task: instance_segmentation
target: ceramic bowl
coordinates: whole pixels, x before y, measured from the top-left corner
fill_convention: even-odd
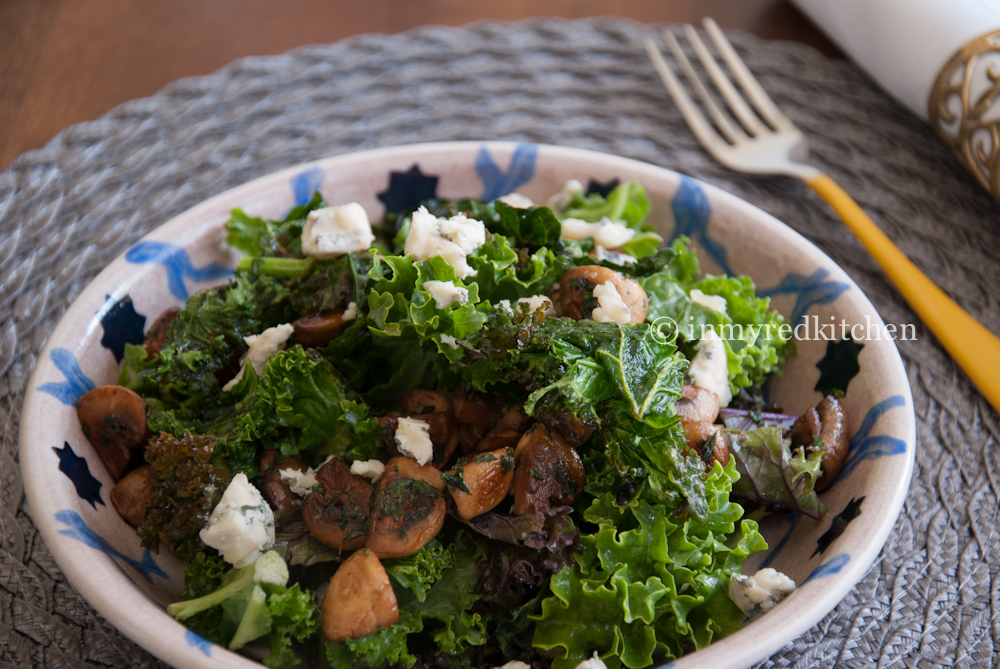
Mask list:
[[[639,180],[653,203],[651,219],[666,239],[682,234],[692,238],[705,272],[749,275],[790,323],[818,326],[843,322],[857,326],[855,337],[882,324],[877,311],[850,278],[814,245],[776,219],[730,194],[668,170],[627,159],[576,149],[513,143],[439,143],[389,148],[329,158],[269,175],[214,197],[162,225],[110,264],[70,306],[39,358],[21,414],[20,461],[32,516],[57,562],[81,595],[120,631],[161,659],[180,668],[259,667],[254,661],[203,640],[167,615],[164,606],[178,598],[183,586],[183,563],[164,552],[155,555],[141,546],[135,531],[119,517],[108,498],[113,482],[80,428],[75,409],[79,397],[93,387],[115,382],[125,342],[142,342],[143,332],[164,309],[181,304],[192,292],[227,279],[237,257],[224,243],[223,223],[234,206],[263,217],[280,217],[319,189],[329,203],[361,202],[372,219],[429,197],[490,199],[515,191],[542,202],[571,178],[605,185],[613,181]],[[837,482],[821,496],[829,512],[820,522],[804,517],[773,517],[761,527],[772,549],[749,559],[746,572],[767,564],[790,575],[801,587],[788,599],[735,634],[675,662],[675,667],[744,667],[761,660],[807,630],[832,610],[873,563],[895,522],[908,488],[913,463],[915,430],[912,399],[905,371],[894,343],[888,338],[866,342],[860,354],[860,373],[850,381],[845,404],[853,437],[850,455]],[[829,329],[808,340],[799,340],[783,376],[768,383],[770,398],[787,411],[798,414],[819,401],[817,363],[827,355]],[[830,528],[834,517],[846,510],[854,518],[839,536]]]

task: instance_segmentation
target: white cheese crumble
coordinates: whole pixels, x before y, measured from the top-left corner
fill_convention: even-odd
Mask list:
[[[438,309],[445,309],[453,304],[464,304],[468,302],[469,297],[469,293],[467,289],[450,282],[432,280],[423,282],[422,287],[430,292]]]
[[[313,210],[307,216],[302,233],[302,250],[304,255],[322,259],[330,259],[351,252],[358,252],[368,250],[375,238],[367,215],[363,207],[358,202]]]
[[[727,316],[727,301],[723,296],[711,295],[707,295],[698,289],[691,289],[689,296],[692,302]]]
[[[631,313],[612,281],[607,281],[602,284],[595,286],[593,290],[593,295],[598,301],[599,306],[593,310],[592,315],[593,319],[600,322],[612,322],[620,324],[628,324],[631,319]]]
[[[223,391],[230,392],[242,379],[246,367],[249,363],[259,377],[263,374],[265,364],[268,358],[278,351],[284,349],[287,341],[294,331],[292,324],[282,324],[265,330],[258,335],[251,335],[243,338],[245,342],[250,348],[241,359],[241,367],[237,375],[223,386]]]
[[[362,476],[369,479],[373,482],[380,478],[384,472],[385,466],[380,460],[374,459],[370,459],[365,461],[355,460],[351,465],[350,470],[352,474]]]
[[[394,439],[399,451],[404,455],[411,457],[423,466],[433,458],[433,445],[429,436],[429,423],[413,418],[402,417],[398,419]]]
[[[599,261],[607,261],[617,265],[631,265],[638,261],[632,256],[622,252],[608,250],[603,246],[599,244],[595,244],[594,253],[594,258]]]
[[[590,237],[594,238],[595,243],[610,249],[617,248],[629,241],[636,235],[635,231],[629,228],[625,224],[612,221],[606,217],[597,223],[590,223],[576,218],[566,218],[561,223],[561,236],[566,239],[579,240]]]
[[[730,579],[729,590],[729,595],[732,601],[741,609],[747,613],[754,611],[765,614],[796,589],[796,583],[786,575],[771,568],[766,568],[759,571],[752,577],[741,574],[733,574]]]
[[[725,343],[713,329],[706,329],[701,338],[695,345],[696,353],[690,364],[687,374],[693,385],[712,391],[719,397],[720,407],[727,407],[733,398],[729,383],[728,357]]]
[[[595,651],[593,657],[583,661],[578,664],[574,669],[607,669],[606,664],[599,658],[597,650]]]
[[[357,315],[357,303],[353,301],[350,301],[341,318],[345,321],[350,321],[355,319]]]
[[[444,344],[448,345],[453,349],[458,349],[459,345],[456,338],[453,336],[445,334],[440,334],[440,341]]]
[[[218,504],[212,512],[206,526],[200,531],[199,536],[205,544],[218,550],[224,559],[237,569],[250,565],[265,551],[272,547],[275,539],[274,518],[273,512],[258,490],[250,484],[245,474],[239,473],[233,478]]]
[[[281,481],[287,485],[292,492],[300,497],[304,497],[311,492],[313,487],[317,485],[316,472],[311,468],[307,468],[306,473],[293,468],[279,469],[278,474]]]
[[[563,213],[568,209],[573,196],[577,193],[582,193],[584,188],[581,182],[575,179],[571,179],[566,181],[560,192],[554,195],[548,199],[547,206],[557,213]]]
[[[439,218],[429,212],[422,206],[412,214],[410,229],[404,245],[404,253],[413,255],[416,260],[425,260],[440,255],[456,269],[456,273],[461,279],[473,275],[475,271],[466,263],[466,256],[485,243],[485,227],[483,223],[460,214],[447,219]]]
[[[509,313],[513,314],[512,306],[509,299],[500,299],[496,304],[496,310],[503,310]]]
[[[494,669],[531,669],[530,665],[527,664],[521,661],[515,661],[511,661],[501,666],[494,667]]]
[[[520,298],[517,301],[518,308],[521,309],[524,304],[528,313],[532,313],[541,307],[543,314],[550,317],[556,315],[553,303],[549,297],[544,295],[535,295],[530,297]]]
[[[497,200],[502,202],[512,207],[523,209],[530,208],[535,206],[534,202],[529,198],[521,194],[515,192],[497,198]]]

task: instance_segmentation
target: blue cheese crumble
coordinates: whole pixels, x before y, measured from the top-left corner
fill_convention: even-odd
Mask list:
[[[219,551],[224,560],[239,568],[245,567],[255,562],[260,555],[272,547],[275,540],[274,516],[272,510],[258,490],[250,484],[245,474],[239,473],[233,478],[218,504],[209,516],[208,523],[200,532],[199,536],[205,544]]]

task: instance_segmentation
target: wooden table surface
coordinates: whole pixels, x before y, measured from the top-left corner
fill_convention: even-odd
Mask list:
[[[788,0],[493,0],[489,2],[466,0],[131,0],[0,0],[0,170],[23,152],[43,145],[57,132],[70,124],[94,119],[124,101],[149,95],[168,83],[182,77],[209,73],[242,56],[278,54],[300,45],[329,42],[366,32],[395,33],[423,24],[461,25],[481,19],[515,20],[537,16],[579,17],[617,15],[645,22],[694,22],[711,15],[724,28],[744,29],[765,38],[797,40],[811,44],[830,56],[842,55]]]

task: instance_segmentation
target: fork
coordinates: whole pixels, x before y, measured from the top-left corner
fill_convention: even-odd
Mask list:
[[[662,37],[711,119],[707,118],[693,101],[652,39],[646,38],[644,45],[654,66],[692,131],[709,154],[728,168],[743,173],[787,175],[802,180],[832,207],[874,258],[912,308],[994,408],[1000,413],[1000,340],[953,301],[907,258],[833,179],[808,163],[808,144],[804,135],[774,104],[713,20],[707,17],[704,21],[705,30],[746,97],[739,92],[691,25],[684,25],[684,32],[695,53],[728,107],[720,107],[693,67],[674,35],[666,30]]]

